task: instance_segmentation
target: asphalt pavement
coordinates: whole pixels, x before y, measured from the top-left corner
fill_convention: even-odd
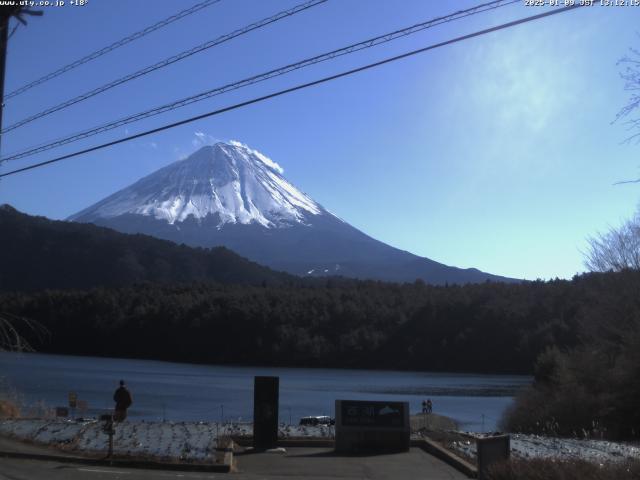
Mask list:
[[[466,476],[440,460],[418,448],[412,448],[405,453],[370,455],[340,455],[327,448],[287,448],[286,454],[276,453],[256,453],[236,455],[238,475],[233,473],[233,477],[251,479],[315,479],[319,480],[340,478],[341,479],[368,479],[377,480],[410,479],[446,480],[457,479],[466,479]]]
[[[225,478],[233,480],[242,478],[231,474],[169,471],[149,470],[127,468],[114,468],[106,466],[94,466],[36,460],[0,458],[0,480],[135,480],[146,480],[159,479],[163,480],[180,479],[184,480],[199,479],[221,479]]]
[[[106,464],[91,464],[75,462],[72,454],[44,446],[39,446],[0,437],[0,452],[18,452],[23,458],[0,458],[0,480],[104,480],[108,480],[192,479],[268,480],[323,479],[369,479],[373,480],[400,479],[421,479],[440,480],[463,479],[467,477],[447,464],[418,448],[413,448],[405,453],[373,455],[338,455],[330,448],[286,448],[284,452],[258,453],[240,452],[235,455],[234,473],[202,472],[121,467],[113,467]],[[58,460],[58,456],[67,458]]]
[[[236,456],[236,473],[223,473],[189,472],[139,469],[135,468],[118,468],[107,466],[84,465],[52,460],[47,461],[30,459],[0,458],[0,480],[114,480],[189,479],[273,480],[316,479],[370,479],[374,480],[393,479],[414,479],[447,480],[468,478],[455,469],[419,449],[412,449],[406,453],[387,455],[357,456],[337,456],[329,449],[307,448],[287,449],[287,454],[277,453],[255,453]]]

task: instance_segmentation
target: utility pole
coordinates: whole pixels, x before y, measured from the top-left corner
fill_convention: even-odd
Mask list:
[[[0,7],[0,132],[2,129],[2,124],[4,104],[4,86],[5,76],[6,58],[9,35],[9,28],[10,18],[15,17],[21,24],[26,25],[26,21],[22,18],[22,14],[39,16],[43,15],[43,11],[37,11],[31,10],[27,7],[12,5],[14,6],[4,6]],[[1,154],[2,136],[0,133],[0,152]]]
[[[2,129],[2,122],[4,103],[4,85],[5,75],[6,57],[8,40],[9,20],[15,11],[15,7],[3,7],[1,12],[0,25],[0,132]],[[0,154],[1,152],[2,137],[0,134]]]

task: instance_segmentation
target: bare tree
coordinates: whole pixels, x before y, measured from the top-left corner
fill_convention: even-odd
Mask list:
[[[640,75],[640,50],[630,48],[629,53],[618,61],[618,65],[622,67],[620,74],[625,83],[624,89],[632,93],[627,103],[617,114],[614,122],[630,116],[630,114],[640,108]],[[640,129],[640,118],[631,118],[626,122],[631,130]],[[640,131],[627,138],[627,141],[635,140],[640,142]]]
[[[6,313],[0,313],[0,351],[7,351],[34,352],[33,348],[25,338],[24,334],[27,330],[33,335],[40,340],[45,336],[49,334],[48,330],[38,322]]]
[[[627,221],[617,228],[611,228],[608,232],[600,233],[588,238],[589,247],[585,255],[585,265],[589,270],[602,272],[607,271],[620,271],[626,269],[631,269],[640,270],[640,209],[634,217]]]

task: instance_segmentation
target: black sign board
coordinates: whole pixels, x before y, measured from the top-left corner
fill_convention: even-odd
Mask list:
[[[410,433],[409,406],[408,402],[352,400],[336,400],[336,422],[335,439],[336,451],[348,453],[371,452],[397,452],[408,451],[410,446]]]
[[[264,449],[275,448],[277,444],[278,428],[279,392],[279,377],[272,377],[256,376],[254,379],[254,448]]]
[[[56,407],[55,412],[56,410],[56,417],[68,417],[69,413],[68,408],[66,407]]]
[[[404,409],[406,404],[402,402],[380,402],[356,401],[346,400],[341,402],[341,413],[342,425],[347,427],[351,426],[356,427],[368,426],[386,428],[392,428],[403,427],[405,415]]]

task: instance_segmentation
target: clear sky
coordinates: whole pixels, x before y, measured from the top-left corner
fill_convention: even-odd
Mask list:
[[[632,47],[640,48],[640,7],[596,7],[579,9],[442,48],[366,72],[64,162],[0,180],[0,200],[25,212],[61,220],[161,167],[197,150],[202,138],[239,140],[271,157],[283,167],[286,178],[332,212],[368,234],[391,245],[448,264],[519,278],[568,278],[582,270],[586,237],[630,216],[638,205],[638,185],[613,186],[616,181],[638,177],[640,145],[622,143],[630,132],[612,120],[628,98],[616,63]],[[324,4],[219,46],[2,136],[3,155],[304,58],[470,6],[481,1],[409,0],[330,0]],[[16,30],[8,49],[6,92],[194,4],[197,0],[89,0],[85,6],[43,7],[45,15]],[[302,2],[283,0],[223,0],[217,4],[6,102],[4,126],[166,57]],[[227,94],[24,160],[3,164],[0,172],[191,116],[399,53],[543,11],[524,2],[443,25],[394,42]]]

